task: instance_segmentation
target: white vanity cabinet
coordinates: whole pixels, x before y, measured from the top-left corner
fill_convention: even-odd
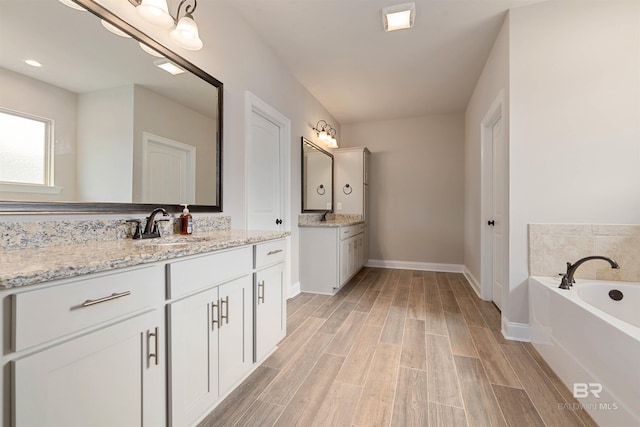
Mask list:
[[[238,382],[251,369],[253,362],[253,290],[252,269],[253,255],[251,246],[242,248],[170,263],[168,269],[170,294],[179,299],[169,304],[169,320],[170,377],[169,394],[172,426],[192,425]]]
[[[14,314],[13,332],[15,353],[10,364],[13,377],[13,426],[160,426],[166,423],[165,374],[166,370],[164,316],[156,305],[164,299],[162,285],[164,278],[161,266],[150,266],[129,271],[107,274],[83,280],[61,281],[59,285],[15,294],[11,296]]]
[[[364,224],[359,224],[336,227],[325,227],[321,226],[309,227],[300,227],[301,261],[300,269],[301,283],[301,289],[305,292],[328,294],[333,294],[361,269],[364,264]]]
[[[275,241],[255,245],[255,266],[256,272],[254,273],[256,317],[255,328],[255,345],[254,362],[260,362],[269,355],[286,334],[286,300],[284,274],[284,264],[286,257],[286,240]]]

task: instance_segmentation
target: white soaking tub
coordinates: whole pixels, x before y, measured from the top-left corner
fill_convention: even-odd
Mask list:
[[[530,319],[533,345],[558,376],[574,394],[584,409],[603,427],[640,426],[640,283],[598,281],[594,280],[578,280],[570,290],[559,289],[560,278],[529,277]],[[559,407],[568,410],[576,410],[567,402],[558,402]]]

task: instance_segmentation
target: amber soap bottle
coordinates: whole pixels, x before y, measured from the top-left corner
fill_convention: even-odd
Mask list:
[[[187,204],[183,204],[184,208],[182,214],[180,215],[180,219],[181,225],[180,234],[184,235],[188,235],[192,234],[193,230],[193,221],[192,216],[189,211]]]

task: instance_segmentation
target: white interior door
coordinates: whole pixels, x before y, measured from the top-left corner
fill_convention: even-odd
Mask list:
[[[283,203],[281,166],[280,161],[282,148],[280,143],[281,139],[280,134],[281,130],[279,126],[253,110],[250,117],[250,130],[248,150],[248,215],[247,222],[248,229],[265,230],[278,230],[282,227],[283,215]]]
[[[505,153],[503,131],[503,121],[500,117],[492,128],[492,194],[493,203],[491,224],[492,230],[492,299],[498,308],[502,309],[503,258],[503,235],[504,231],[503,226],[504,188],[504,177]]]
[[[151,134],[145,133],[143,137],[143,171],[142,198],[145,203],[172,204],[182,203],[195,204],[195,147]]]

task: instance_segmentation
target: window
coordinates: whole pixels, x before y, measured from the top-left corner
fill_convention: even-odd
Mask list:
[[[50,187],[54,186],[53,177],[53,144],[52,137],[53,121],[23,113],[0,108],[0,169],[0,182],[4,184],[16,184],[21,185]]]

